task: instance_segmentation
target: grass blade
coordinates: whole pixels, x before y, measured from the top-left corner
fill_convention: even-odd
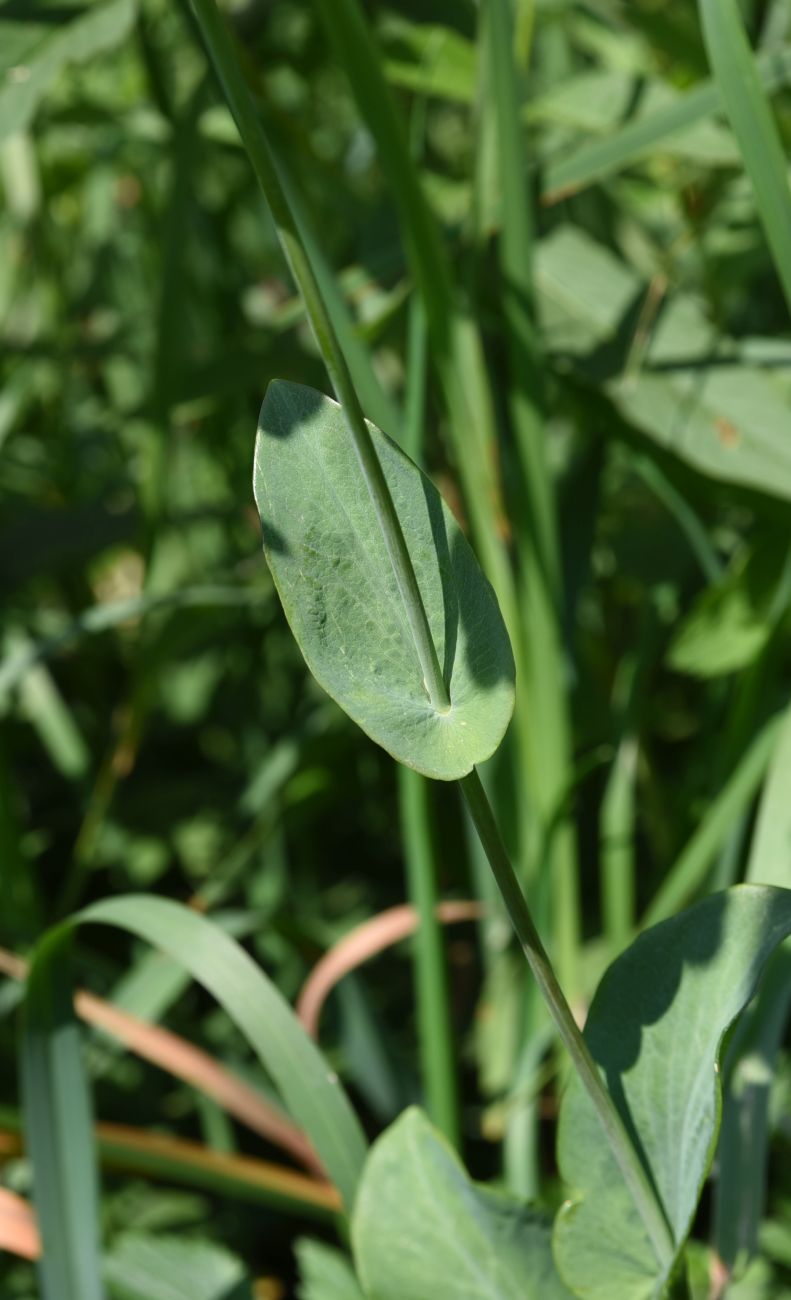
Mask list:
[[[196,1142],[119,1124],[99,1123],[94,1130],[99,1159],[103,1168],[185,1186],[204,1189],[223,1198],[228,1197],[249,1203],[283,1208],[324,1220],[342,1211],[341,1197],[333,1186],[290,1168],[252,1157],[215,1151]],[[3,1159],[16,1158],[25,1152],[16,1115],[3,1110],[0,1116],[0,1155]]]
[[[75,1018],[68,975],[72,928],[64,925],[49,933],[38,945],[28,978],[22,1057],[23,1101],[27,1144],[34,1171],[34,1200],[44,1247],[38,1268],[43,1300],[103,1300],[99,1244],[99,1200],[93,1149],[91,1103],[81,1057],[80,1032]]]
[[[488,11],[489,76],[496,118],[502,210],[499,252],[510,367],[509,406],[520,466],[519,498],[512,513],[518,523],[524,652],[526,672],[522,687],[526,697],[525,709],[533,719],[526,758],[540,824],[539,843],[549,843],[548,868],[553,885],[554,953],[560,980],[568,997],[574,998],[577,991],[576,965],[580,931],[579,883],[574,832],[568,818],[563,818],[549,839],[549,832],[571,784],[570,726],[560,614],[562,598],[555,492],[548,464],[543,397],[543,365],[535,318],[533,274],[533,225],[524,167],[524,143],[520,120],[519,88],[513,50],[514,34],[508,0],[493,0]]]
[[[741,149],[745,166],[754,188],[759,212],[790,311],[791,307],[791,191],[788,184],[787,163],[778,130],[767,101],[743,25],[736,0],[700,0],[700,14],[708,55],[727,113]]]
[[[567,156],[549,162],[543,178],[542,199],[545,204],[552,204],[593,184],[605,180],[632,165],[658,153],[666,142],[696,122],[718,111],[723,103],[717,83],[712,79],[703,82],[680,97],[679,101],[628,124],[605,138],[585,144]],[[781,50],[770,50],[758,57],[754,66],[760,82],[766,93],[788,84],[791,79],[791,48],[786,47]]]
[[[237,58],[229,33],[214,0],[191,0],[201,33],[254,171],[271,212],[281,247],[301,294],[315,338],[338,401],[349,438],[375,512],[432,706],[440,712],[448,711],[450,704],[418,583],[393,500],[362,411],[352,376],[322,295],[314,267],[280,177],[282,169],[265,134]]]
[[[362,1130],[338,1081],[277,990],[235,941],[200,915],[170,901],[150,896],[127,896],[94,905],[80,914],[77,922],[96,922],[118,927],[154,945],[183,966],[217,999],[243,1034],[278,1087],[296,1121],[304,1128],[348,1209],[352,1203],[367,1148]],[[26,1108],[36,1115],[37,1123],[30,1126],[34,1169],[47,1170],[58,1156],[60,1145],[79,1130],[84,1167],[91,1149],[87,1101],[79,1055],[76,1027],[67,1040],[69,1069],[61,1069],[55,1055],[61,1049],[62,1025],[72,1026],[71,994],[64,964],[63,940],[49,939],[39,951],[30,973],[31,1009],[39,1018],[29,1023],[25,1049],[36,1067],[33,1077],[27,1069]],[[68,1180],[55,1185],[49,1177],[41,1179],[45,1201],[37,1200],[48,1258],[50,1237],[58,1247],[62,1223],[67,1223],[64,1198],[70,1196]],[[87,1188],[79,1200],[97,1223],[95,1196],[91,1202],[90,1181],[83,1166],[81,1177]],[[64,1135],[62,1108],[67,1104],[84,1106]],[[45,1014],[56,990],[58,998],[58,1021]],[[101,1292],[74,1292],[85,1300]]]
[[[322,1010],[329,995],[338,983],[357,968],[392,946],[414,935],[420,924],[419,914],[411,904],[402,904],[383,911],[356,926],[335,943],[315,965],[300,991],[297,1003],[297,1015],[311,1037],[318,1038]],[[479,920],[483,912],[481,904],[473,900],[448,900],[437,904],[436,919],[440,925],[448,925]]]
[[[108,924],[126,930],[158,948],[185,967],[214,996],[248,1040],[262,1064],[274,1080],[293,1117],[309,1137],[348,1209],[351,1205],[367,1148],[363,1134],[343,1089],[279,992],[234,940],[197,914],[171,901],[151,896],[128,896],[95,904],[80,914],[80,921]]]
[[[458,464],[476,544],[484,568],[494,586],[513,640],[517,624],[516,605],[508,557],[498,526],[502,511],[493,450],[496,439],[493,407],[487,382],[480,336],[474,323],[461,308],[454,290],[448,256],[410,153],[407,136],[386,80],[376,45],[372,39],[358,0],[320,0],[318,6],[339,61],[348,77],[364,121],[377,142],[379,157],[399,212],[407,260],[424,303],[432,358],[443,390],[450,419],[449,430]]]
[[[761,783],[778,737],[782,716],[774,716],[764,726],[752,743],[714,801],[654,897],[644,916],[643,924],[646,928],[666,919],[691,900],[705,882],[707,873],[716,854],[739,817],[745,810]]]
[[[74,999],[74,1008],[79,1018],[101,1031],[131,1051],[193,1087],[270,1143],[281,1147],[309,1168],[315,1169],[317,1165],[315,1154],[304,1136],[276,1106],[207,1053],[170,1031],[130,1013],[114,1003],[99,998],[88,992],[77,990]],[[24,962],[0,948],[0,973],[24,981],[27,972]]]

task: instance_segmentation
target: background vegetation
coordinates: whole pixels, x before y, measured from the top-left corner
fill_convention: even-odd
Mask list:
[[[785,0],[742,3],[758,75],[737,97],[739,44],[721,49],[710,13],[705,45],[696,6],[639,0],[523,0],[504,26],[501,5],[377,0],[358,30],[353,3],[264,0],[232,9],[243,64],[321,273],[366,414],[425,464],[461,521],[496,589],[517,653],[519,704],[505,748],[483,774],[566,990],[581,1016],[604,969],[640,927],[741,878],[791,885],[789,666],[791,439],[790,235],[767,130],[791,139],[791,12]],[[445,933],[459,1102],[424,984],[421,1052],[411,945],[401,943],[337,984],[321,1022],[320,1039],[373,1135],[416,1099],[461,1143],[469,1169],[555,1208],[561,1196],[553,1155],[559,1061],[497,910],[453,788],[403,778],[307,675],[266,572],[250,485],[255,420],[267,383],[275,376],[328,387],[257,185],[187,7],[150,0],[100,0],[86,7],[6,2],[0,9],[0,368],[0,937],[6,974],[48,926],[94,898],[141,889],[191,903],[243,941],[292,1002],[321,955],[357,925],[419,893],[435,866],[440,897],[484,902]],[[254,1295],[329,1300],[336,1259],[303,1244],[298,1285],[295,1240],[334,1241],[330,1203],[317,1187],[288,1184],[282,1145],[205,1092],[206,1072],[178,1077],[173,1040],[149,1042],[153,1065],[117,1045],[125,1025],[88,1043],[97,1117],[125,1132],[105,1131],[102,1221],[112,1295],[227,1300]],[[790,1059],[781,1043],[787,981],[777,977],[751,1045],[775,1081],[758,1096],[739,1205],[706,1197],[696,1229],[704,1278],[710,1241],[725,1259],[735,1245],[760,1256],[735,1296],[780,1296],[791,1284]],[[80,942],[80,980],[96,994],[193,1042],[265,1100],[273,1092],[228,1017],[163,958],[113,932],[93,931]],[[27,1197],[31,1178],[20,1148],[16,1026],[20,984],[0,983],[1,1186]],[[32,1265],[0,1255],[2,1295],[36,1295]],[[278,1164],[211,1167],[205,1149]],[[195,1146],[151,1153],[152,1133]]]

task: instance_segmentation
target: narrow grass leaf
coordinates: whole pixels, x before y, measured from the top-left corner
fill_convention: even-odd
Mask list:
[[[791,787],[791,707],[782,716],[777,742],[774,748],[755,826],[745,878],[748,882],[791,888],[791,802],[788,798],[788,792]]]
[[[419,1109],[406,1111],[372,1148],[362,1181],[352,1229],[355,1261],[367,1300],[424,1300],[429,1295],[444,1300],[570,1300],[570,1294],[558,1278],[551,1256],[548,1226],[541,1217],[509,1197],[472,1183],[450,1147],[442,1140]]]
[[[413,935],[420,925],[420,914],[411,904],[401,904],[377,914],[352,929],[336,942],[315,965],[300,991],[297,1003],[297,1015],[311,1037],[318,1038],[322,1010],[328,996],[344,977],[383,951]],[[479,920],[484,910],[482,904],[473,900],[447,900],[436,905],[436,919],[440,924],[447,925]]]
[[[472,317],[466,313],[454,288],[449,258],[409,149],[407,136],[385,77],[383,67],[359,0],[319,0],[318,8],[341,66],[348,76],[363,119],[376,140],[378,154],[398,210],[407,260],[425,306],[431,358],[440,381],[450,419],[449,431],[458,464],[476,544],[485,569],[496,590],[510,631],[515,636],[517,611],[507,553],[501,537],[501,492],[495,468],[496,428],[480,334]]]
[[[323,1220],[333,1219],[343,1208],[339,1194],[333,1186],[289,1168],[251,1157],[216,1151],[198,1143],[124,1125],[102,1123],[96,1127],[96,1137],[101,1165],[109,1169],[206,1190],[221,1198],[232,1198],[248,1203],[286,1209],[290,1212]]]
[[[246,1038],[275,1083],[295,1120],[304,1130],[349,1209],[352,1205],[366,1150],[365,1137],[338,1080],[275,987],[233,939],[197,913],[171,901],[150,896],[128,896],[96,904],[79,915],[78,921],[114,925],[150,943],[184,966],[216,998]],[[95,1226],[97,1218],[87,1167],[92,1167],[92,1151],[84,1077],[79,1057],[76,1027],[72,1026],[71,994],[62,952],[63,941],[50,940],[42,947],[30,971],[33,1020],[29,1018],[24,1050],[31,1063],[26,1069],[26,1111],[38,1118],[30,1137],[34,1169],[45,1170],[59,1157],[64,1137],[62,1111],[64,1106],[82,1107],[67,1133],[79,1135],[83,1165],[76,1165],[85,1188],[80,1200]],[[45,1177],[39,1179],[45,1201],[37,1201],[46,1246],[49,1231],[58,1246],[61,1225],[70,1226],[64,1202],[68,1187]],[[44,1016],[55,990],[68,1003],[69,1027],[67,1069],[53,1069],[52,1054],[61,1050],[60,1023],[67,1013],[58,1002],[60,1022]],[[74,1231],[60,1246],[58,1254],[83,1267],[79,1246],[88,1257],[87,1245]],[[97,1294],[85,1289],[83,1300]]]
[[[495,751],[510,720],[514,698],[514,667],[509,642],[495,597],[459,527],[430,480],[378,429],[369,426],[405,535],[450,700],[450,708],[440,712],[429,699],[371,497],[361,487],[359,467],[339,405],[311,389],[278,381],[270,385],[261,413],[255,459],[255,494],[262,522],[265,553],[295,638],[318,682],[371,737],[398,760],[428,776],[451,781],[465,774]]]
[[[653,925],[668,918],[676,910],[687,903],[705,883],[707,874],[717,852],[723,845],[739,817],[743,815],[759,788],[777,741],[782,718],[776,715],[765,724],[744,754],[713,802],[659,888],[645,914],[644,925]]]
[[[712,1157],[720,1116],[720,1086],[717,1064],[723,1034],[752,997],[766,960],[791,930],[791,891],[767,887],[740,886],[709,898],[642,935],[608,970],[593,1001],[584,1035],[657,1189],[678,1252],[684,1245]],[[591,1300],[647,1300],[660,1294],[673,1268],[661,1267],[612,1156],[591,1103],[575,1077],[562,1101],[558,1140],[560,1171],[572,1194],[556,1220],[554,1248],[561,1275],[574,1292]]]
[[[311,1140],[327,1172],[350,1209],[366,1150],[364,1135],[338,1079],[300,1025],[294,1013],[270,981],[235,941],[194,911],[173,902],[151,896],[128,896],[95,904],[80,914],[80,921],[115,925],[155,946],[180,963],[215,997],[243,1034],[274,1081],[292,1116]]]
[[[428,1111],[433,1121],[451,1144],[458,1147],[460,1132],[458,1088],[448,975],[442,929],[437,913],[439,867],[432,825],[431,786],[418,774],[401,765],[399,769],[399,806],[402,842],[409,896],[420,918],[413,949],[413,967],[422,1082]]]
[[[33,117],[42,99],[62,70],[70,64],[79,64],[120,43],[128,36],[136,10],[135,0],[110,0],[106,3],[93,4],[77,11],[76,16],[65,22],[56,7],[37,6],[37,14],[18,19],[0,16],[0,140],[23,129]]]
[[[133,1052],[187,1083],[268,1141],[283,1148],[309,1168],[317,1168],[316,1156],[310,1144],[300,1130],[290,1122],[282,1111],[253,1087],[243,1081],[207,1053],[170,1031],[130,1014],[119,1006],[84,991],[76,991],[73,1004],[78,1016]],[[0,971],[22,980],[26,977],[25,964],[0,948]]]
[[[736,0],[700,0],[700,14],[709,58],[727,113],[740,146],[745,166],[754,187],[758,210],[785,294],[791,312],[791,191],[788,180],[788,166],[780,136],[757,71]]]
[[[81,1057],[80,1031],[74,1015],[68,969],[72,930],[67,925],[50,932],[37,947],[28,977],[22,1050],[22,1078],[26,1141],[34,1172],[34,1201],[43,1243],[39,1272],[43,1300],[103,1300],[99,1245],[99,1200],[95,1164],[90,1097]]]
[[[676,100],[646,115],[635,118],[611,134],[581,146],[569,155],[548,162],[543,179],[543,201],[551,204],[592,184],[606,179],[645,158],[654,156],[663,149],[671,149],[673,142],[692,126],[721,109],[722,100],[717,83],[712,79],[702,82]],[[765,91],[770,92],[787,84],[791,78],[791,47],[766,51],[755,60],[756,73]]]

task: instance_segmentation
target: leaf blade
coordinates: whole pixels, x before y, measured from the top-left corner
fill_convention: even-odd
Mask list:
[[[369,736],[400,761],[427,776],[450,781],[464,775],[495,751],[510,720],[514,699],[514,667],[508,638],[493,592],[456,523],[431,482],[374,425],[369,428],[402,524],[452,703],[447,713],[434,709],[429,702],[371,500],[361,484],[355,455],[338,404],[303,386],[275,381],[266,393],[256,446],[254,487],[263,530],[265,553],[292,631],[316,680]]]
[[[91,1105],[81,1057],[80,1036],[67,977],[52,981],[48,974],[53,967],[67,973],[72,927],[62,925],[43,938],[35,952],[28,978],[22,1053],[22,1086],[26,1139],[34,1171],[34,1201],[44,1247],[38,1266],[43,1300],[103,1300],[98,1232],[99,1198],[93,1150]]]
[[[740,886],[709,898],[642,935],[607,972],[592,1005],[585,1036],[657,1185],[678,1250],[684,1244],[712,1154],[720,1116],[720,1090],[716,1064],[723,1033],[750,999],[767,957],[791,930],[791,891],[759,886]],[[617,1293],[622,1300],[649,1300],[667,1281],[598,1128],[596,1117],[576,1081],[572,1081],[561,1107],[558,1148],[561,1171],[574,1196],[555,1220],[554,1247],[561,1274],[577,1295],[603,1300]]]
[[[233,939],[194,911],[160,897],[131,895],[96,903],[79,914],[80,922],[97,922],[116,926],[159,948],[181,964],[217,999],[250,1043],[263,1065],[272,1077],[294,1117],[312,1141],[328,1173],[341,1194],[348,1209],[352,1205],[367,1146],[362,1131],[335,1074],[328,1069],[323,1057],[299,1024],[294,1013],[271,982]]]
[[[558,1278],[552,1260],[546,1223],[516,1200],[472,1183],[454,1153],[417,1108],[410,1108],[391,1126],[373,1147],[361,1185],[353,1223],[353,1244],[356,1265],[367,1300],[424,1300],[428,1294],[444,1300],[566,1300],[570,1295]]]
[[[700,15],[708,55],[727,113],[740,146],[745,166],[754,188],[760,216],[790,310],[791,306],[791,196],[787,176],[787,165],[778,129],[771,113],[746,35],[736,0],[700,0]]]

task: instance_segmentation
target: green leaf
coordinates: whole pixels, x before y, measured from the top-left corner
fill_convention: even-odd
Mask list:
[[[296,1243],[295,1252],[299,1266],[300,1280],[297,1293],[299,1300],[363,1300],[363,1294],[355,1277],[351,1262],[342,1252],[321,1242],[305,1238]]]
[[[28,977],[22,1049],[22,1075],[26,1142],[34,1173],[34,1201],[45,1248],[38,1265],[43,1300],[103,1300],[99,1250],[99,1199],[93,1148],[91,1105],[81,1057],[80,1031],[75,1018],[68,974],[72,927],[62,926],[50,932],[37,947]],[[62,972],[59,979],[50,979],[51,970]]]
[[[700,11],[704,37],[710,61],[727,113],[740,146],[745,166],[754,187],[759,213],[791,312],[791,199],[784,148],[761,83],[736,0],[700,0]]]
[[[756,822],[745,879],[751,883],[769,884],[791,889],[791,800],[787,797],[791,785],[791,706],[784,713],[779,735],[773,752]]]
[[[639,111],[626,123],[603,138],[587,142],[571,152],[549,160],[544,179],[544,199],[550,203],[604,179],[648,157],[654,158],[660,152],[684,154],[695,141],[693,132],[721,107],[720,91],[713,79],[707,79],[682,95],[675,95],[670,86],[663,87],[665,103],[655,102],[650,111]],[[791,80],[791,47],[765,51],[756,61],[756,70],[763,86],[769,91],[785,85]],[[712,150],[712,132],[707,132],[708,166],[728,160],[722,156],[723,136],[719,132],[720,156]]]
[[[785,943],[771,958],[758,996],[742,1019],[734,1035],[726,1061],[726,1078],[714,1213],[715,1243],[720,1257],[731,1268],[740,1257],[757,1253],[759,1227],[765,1212],[770,1133],[769,1110],[771,1083],[787,1025],[791,993],[791,944]],[[746,877],[749,882],[791,887],[791,805],[788,794],[791,777],[791,708],[786,711],[768,771],[752,839]]]
[[[424,22],[413,22],[391,13],[383,24],[384,66],[389,81],[420,95],[441,97],[469,104],[475,99],[477,49],[474,44],[450,27]]]
[[[23,129],[33,117],[41,100],[57,77],[66,66],[87,61],[99,52],[117,45],[128,36],[136,10],[136,0],[109,0],[108,4],[90,4],[70,21],[64,21],[65,9],[60,13],[56,7],[39,11],[48,21],[36,18],[17,21],[0,18],[0,139]]]
[[[367,1300],[470,1300],[569,1300],[569,1294],[557,1276],[552,1259],[548,1226],[541,1217],[511,1198],[471,1183],[455,1154],[418,1109],[411,1108],[374,1144],[363,1176],[352,1225],[355,1260]]]
[[[791,499],[791,443],[788,437],[788,400],[780,383],[756,365],[746,363],[734,341],[721,334],[693,297],[677,293],[662,309],[639,357],[631,353],[638,313],[645,308],[647,288],[627,265],[577,227],[561,226],[539,244],[536,262],[536,281],[548,350],[560,354],[585,380],[603,388],[623,417],[652,441],[710,477],[760,490],[782,499]]]
[[[311,389],[278,381],[270,385],[261,413],[256,449],[254,487],[263,530],[264,549],[292,631],[315,678],[367,734],[400,761],[430,777],[449,780],[463,776],[495,751],[508,725],[514,701],[514,667],[508,638],[493,592],[454,519],[430,480],[377,428],[369,426],[404,532],[452,704],[447,712],[436,711],[428,700],[411,634],[372,500],[368,495],[339,405]]]
[[[105,1277],[114,1300],[253,1300],[251,1285],[244,1265],[227,1250],[210,1242],[185,1239],[181,1237],[140,1232],[128,1232],[120,1237],[106,1260]]]
[[[644,914],[644,925],[652,925],[669,918],[681,907],[687,904],[704,885],[712,862],[741,816],[745,815],[762,781],[776,744],[783,715],[773,715],[765,723],[740,755],[736,765],[699,821],[693,833],[661,883]]]
[[[704,679],[718,677],[748,667],[767,643],[772,632],[773,621],[772,614],[773,599],[786,557],[784,550],[772,537],[767,545],[758,548],[745,560],[741,559],[720,582],[707,587],[673,637],[668,656],[668,663],[673,669]]]
[[[151,944],[182,965],[215,997],[251,1045],[264,1069],[270,1074],[295,1120],[307,1134],[349,1209],[353,1202],[367,1147],[364,1136],[340,1083],[275,987],[233,939],[195,911],[165,899],[142,895],[117,898],[93,905],[78,915],[77,923],[104,923],[120,928]],[[34,961],[30,976],[31,988],[38,991],[37,1007],[49,990],[68,986],[59,947],[48,942]],[[59,1114],[42,1132],[40,1145],[33,1150],[34,1168],[45,1170],[64,1139]],[[59,1234],[67,1187],[56,1187],[41,1216],[45,1243]],[[27,1033],[26,1052],[40,1040],[39,1053],[57,1050],[60,1021],[51,1021]],[[50,1072],[46,1086],[52,1090],[52,1106],[65,1104],[59,1092],[60,1074]],[[26,1086],[26,1111],[37,1099],[31,1087]],[[37,1076],[43,1075],[47,1057],[39,1062]],[[50,1179],[44,1179],[44,1192],[50,1188]],[[80,1096],[77,1083],[72,1085],[76,1097]]]
[[[711,897],[642,935],[607,971],[591,1007],[584,1035],[653,1179],[679,1252],[687,1236],[713,1153],[720,1117],[720,1086],[717,1061],[723,1034],[752,996],[766,959],[791,930],[791,891],[757,886],[741,886]],[[559,1167],[572,1196],[555,1221],[554,1247],[560,1273],[576,1295],[596,1300],[648,1300],[661,1294],[668,1277],[659,1264],[588,1099],[577,1080],[572,1080],[561,1107],[558,1142]]]
[[[94,904],[80,914],[80,921],[110,924],[137,935],[181,964],[213,995],[248,1040],[266,1071],[270,1074],[290,1112],[313,1143],[329,1175],[340,1192],[348,1209],[352,1205],[366,1148],[365,1138],[339,1081],[300,1024],[290,1006],[256,964],[232,938],[196,912],[171,901],[151,896],[128,896]]]

